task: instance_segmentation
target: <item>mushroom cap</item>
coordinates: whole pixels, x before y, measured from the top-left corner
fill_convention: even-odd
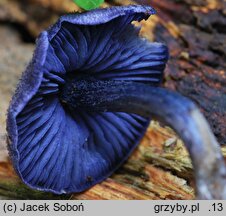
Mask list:
[[[53,192],[58,194],[84,191],[95,184],[101,182],[117,169],[128,157],[137,145],[145,132],[150,120],[137,115],[119,112],[113,113],[108,112],[98,113],[79,109],[72,111],[59,100],[59,94],[67,79],[85,78],[90,75],[96,79],[119,80],[127,80],[159,86],[168,56],[167,47],[160,43],[151,43],[138,36],[139,30],[133,26],[130,22],[145,19],[156,12],[150,6],[134,6],[113,7],[105,9],[97,9],[89,12],[64,15],[52,26],[48,30],[41,33],[36,43],[36,48],[32,59],[22,76],[8,110],[7,126],[9,145],[9,152],[15,169],[23,182],[32,188],[40,190]]]

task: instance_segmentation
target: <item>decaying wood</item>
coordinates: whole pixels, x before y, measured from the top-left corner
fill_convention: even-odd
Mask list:
[[[147,199],[194,199],[194,191],[192,187],[192,167],[188,155],[181,142],[169,128],[159,126],[158,122],[152,122],[146,134],[141,143],[127,162],[112,176],[105,181],[93,187],[89,190],[85,192],[77,194],[58,196],[47,193],[31,190],[22,183],[15,174],[9,161],[1,162],[0,165],[0,195],[10,198],[23,199],[123,199],[134,199],[138,200]]]
[[[5,137],[5,114],[11,96],[20,75],[31,56],[34,45],[22,42],[18,33],[5,25],[11,23],[22,26],[33,39],[45,28],[55,21],[59,15],[72,10],[78,10],[78,8],[68,0],[61,1],[57,0],[48,1],[42,0],[23,1],[11,0],[0,0],[0,21],[4,22],[4,26],[0,28],[0,39],[6,42],[0,44],[2,50],[6,51],[0,53],[0,145],[0,196],[19,199],[194,199],[192,164],[183,144],[171,129],[163,126],[156,122],[151,123],[147,132],[140,145],[126,163],[112,176],[103,182],[82,193],[69,195],[58,196],[48,193],[31,190],[22,183],[15,174],[7,157]],[[226,7],[224,1],[216,0],[171,0],[152,0],[152,6],[157,9],[159,15],[151,17],[148,21],[142,23],[141,35],[152,41],[166,42],[169,47],[171,56],[165,74],[164,86],[177,91],[189,97],[197,103],[207,118],[216,136],[221,144],[226,144],[226,73],[225,69],[226,61]],[[112,4],[117,5],[135,3],[135,1],[128,0],[124,1],[110,0],[105,4]],[[222,152],[226,157],[226,147],[222,147]],[[137,0],[136,2],[146,3],[145,1]],[[20,30],[20,34],[25,32]]]
[[[153,26],[151,33],[148,29],[150,24],[146,24],[143,30],[145,36],[149,36],[156,41],[161,41],[166,43],[170,50],[170,59],[166,70],[164,86],[177,91],[193,100],[200,107],[210,124],[213,131],[221,144],[226,144],[226,66],[226,1],[214,0],[209,1],[203,0],[196,0],[172,1],[162,0],[164,1],[153,0],[152,5],[158,10],[158,15],[156,19],[149,19]]]

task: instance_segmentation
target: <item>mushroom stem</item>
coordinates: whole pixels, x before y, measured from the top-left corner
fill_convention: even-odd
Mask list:
[[[162,88],[149,86],[149,85],[131,81],[99,80],[76,80],[66,83],[60,96],[61,100],[72,110],[78,107],[84,109],[92,111],[113,112],[121,112],[134,113],[146,117],[153,117],[167,124],[173,128],[185,143],[191,157],[194,169],[196,182],[196,192],[199,199],[226,199],[226,168],[220,147],[207,122],[195,104],[188,99],[178,94]]]

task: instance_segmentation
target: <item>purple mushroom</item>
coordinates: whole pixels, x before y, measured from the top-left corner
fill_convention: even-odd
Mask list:
[[[195,170],[197,193],[200,198],[226,198],[225,181],[224,177],[226,173],[222,155],[219,146],[203,116],[192,102],[179,94],[157,87],[162,81],[163,73],[168,57],[168,51],[166,46],[160,43],[152,43],[138,36],[140,30],[133,25],[131,21],[140,21],[155,13],[154,9],[149,6],[137,6],[114,7],[94,10],[89,12],[72,14],[63,16],[51,27],[46,31],[42,32],[37,41],[37,45],[33,58],[22,77],[9,107],[7,125],[10,155],[15,169],[23,182],[32,188],[59,194],[64,193],[81,192],[102,181],[114,172],[128,157],[137,145],[144,134],[151,118],[156,118],[170,125],[182,138],[191,156]]]

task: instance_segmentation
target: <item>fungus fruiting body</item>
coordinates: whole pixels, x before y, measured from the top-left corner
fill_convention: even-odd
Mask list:
[[[151,43],[138,36],[139,30],[132,25],[132,21],[140,21],[155,13],[154,9],[148,6],[126,6],[103,9],[99,9],[84,13],[79,13],[62,16],[59,21],[39,36],[33,58],[23,75],[10,105],[8,113],[7,129],[9,137],[9,150],[16,171],[23,181],[32,188],[57,193],[67,193],[83,191],[106,178],[124,162],[137,145],[145,132],[151,117],[155,117],[165,122],[173,127],[184,141],[192,157],[195,170],[198,194],[203,197],[208,198],[215,197],[220,191],[213,192],[213,186],[217,182],[221,189],[224,182],[221,177],[225,170],[218,145],[205,120],[191,101],[177,94],[158,87],[161,82],[168,55],[167,47],[160,43]],[[210,157],[213,164],[203,163],[203,157]],[[216,179],[212,179],[211,174],[216,174]],[[219,172],[218,166],[222,167]]]

